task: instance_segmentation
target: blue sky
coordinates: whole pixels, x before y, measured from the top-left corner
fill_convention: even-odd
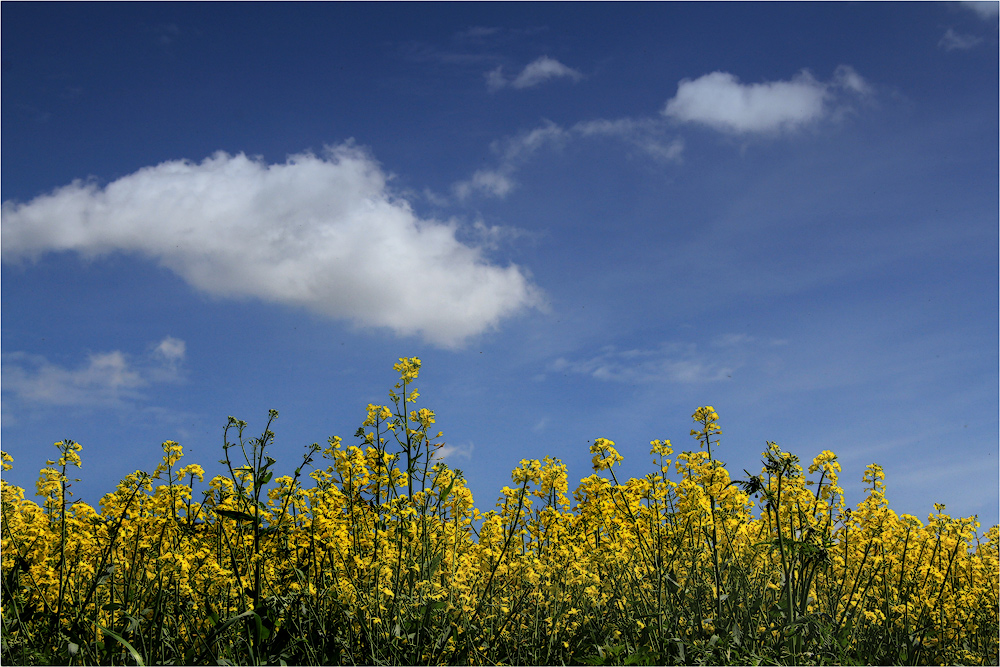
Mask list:
[[[697,406],[714,405],[722,417],[721,457],[734,473],[758,470],[767,439],[809,461],[824,448],[839,453],[848,501],[861,499],[864,466],[876,461],[886,469],[890,506],[925,519],[935,501],[990,526],[998,515],[998,3],[606,4],[4,4],[2,8],[2,444],[16,465],[4,478],[30,489],[54,442],[69,437],[84,445],[79,497],[93,502],[130,471],[155,467],[163,439],[179,440],[189,459],[214,469],[228,414],[262,429],[270,407],[280,411],[274,455],[289,473],[308,444],[355,433],[369,402],[385,403],[398,357],[421,356],[421,404],[436,411],[451,465],[464,470],[481,509],[489,508],[521,458],[560,457],[575,480],[590,474],[589,441],[602,436],[619,444],[625,477],[649,471],[649,440],[670,438],[677,451],[694,448],[690,416]]]

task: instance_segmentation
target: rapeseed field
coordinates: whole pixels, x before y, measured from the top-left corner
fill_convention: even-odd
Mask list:
[[[386,405],[370,405],[352,446],[336,437],[307,449],[297,469],[282,477],[269,453],[275,411],[258,437],[251,437],[247,423],[230,417],[225,430],[224,474],[207,481],[201,465],[184,463],[182,445],[168,440],[156,470],[130,474],[101,499],[99,509],[71,499],[68,489],[82,463],[80,443],[56,442],[57,455],[41,470],[34,503],[17,487],[2,482],[2,663],[14,664],[997,664],[1000,587],[1000,538],[996,525],[982,533],[975,518],[953,518],[938,504],[924,521],[888,508],[883,470],[872,464],[864,473],[867,495],[856,507],[846,507],[838,480],[842,469],[834,452],[825,451],[808,464],[768,442],[759,472],[733,477],[718,459],[721,418],[710,405],[694,411],[691,450],[676,454],[670,441],[652,440],[653,469],[645,477],[619,480],[614,467],[623,460],[612,441],[598,437],[591,447],[594,472],[570,492],[566,467],[558,459],[522,460],[491,510],[478,510],[462,476],[434,455],[442,443],[432,410],[418,406],[419,358],[403,358],[393,367],[399,376]]]

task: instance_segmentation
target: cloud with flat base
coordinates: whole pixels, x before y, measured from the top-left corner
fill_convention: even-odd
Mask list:
[[[321,155],[299,153],[276,165],[258,159],[220,152],[198,163],[179,159],[144,168],[101,187],[93,181],[77,181],[25,203],[9,201],[2,204],[2,260],[6,263],[35,259],[49,252],[72,251],[89,258],[120,252],[142,254],[176,273],[196,289],[222,298],[248,298],[299,307],[363,327],[384,327],[401,336],[418,335],[430,343],[445,348],[461,347],[468,339],[498,327],[501,321],[522,311],[543,306],[543,296],[524,269],[511,263],[503,267],[490,261],[482,249],[456,239],[458,224],[419,217],[388,185],[389,177],[366,151],[349,143],[329,148]]]
[[[675,96],[668,101],[662,111],[663,115],[678,122],[699,124],[723,132],[740,135],[781,132],[800,128],[828,117],[832,114],[836,104],[843,95],[866,96],[871,95],[871,86],[851,67],[843,65],[837,68],[831,81],[823,83],[804,70],[789,80],[744,84],[734,74],[718,71],[707,74],[695,79],[684,79],[679,83]]]

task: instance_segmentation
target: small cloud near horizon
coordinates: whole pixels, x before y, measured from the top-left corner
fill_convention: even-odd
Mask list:
[[[156,384],[176,382],[181,379],[179,365],[185,357],[186,347],[185,341],[166,335],[146,356],[137,359],[121,350],[88,354],[86,363],[74,368],[67,368],[51,362],[43,356],[19,352],[4,353],[2,357],[3,392],[25,403],[61,406],[91,406],[108,405],[141,398],[141,388]]]

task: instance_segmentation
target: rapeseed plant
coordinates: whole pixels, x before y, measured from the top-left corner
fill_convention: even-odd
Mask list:
[[[208,480],[199,464],[184,464],[181,444],[164,441],[161,461],[150,475],[137,470],[101,499],[100,510],[72,501],[70,469],[82,467],[81,446],[69,439],[56,443],[59,455],[42,469],[35,489],[40,502],[26,500],[24,490],[2,481],[2,662],[22,664],[47,663],[555,664],[760,663],[997,663],[1000,604],[1000,534],[995,526],[981,534],[975,517],[956,520],[937,504],[925,523],[889,509],[884,471],[873,463],[863,474],[868,494],[854,509],[846,506],[838,479],[843,471],[834,452],[824,451],[807,466],[774,443],[767,443],[760,472],[735,480],[719,458],[720,415],[709,405],[692,414],[697,450],[676,454],[670,440],[651,440],[652,473],[620,481],[614,467],[624,459],[611,439],[597,438],[590,447],[594,472],[570,491],[566,465],[551,457],[521,460],[491,511],[479,511],[460,471],[449,468],[436,453],[443,444],[433,410],[418,405],[419,358],[400,358],[387,405],[368,405],[352,446],[337,437],[307,447],[295,471],[280,477],[270,451],[277,412],[271,411],[261,435],[250,438],[247,422],[230,417],[223,431],[224,474]],[[0,452],[4,471],[12,468],[12,457]]]

